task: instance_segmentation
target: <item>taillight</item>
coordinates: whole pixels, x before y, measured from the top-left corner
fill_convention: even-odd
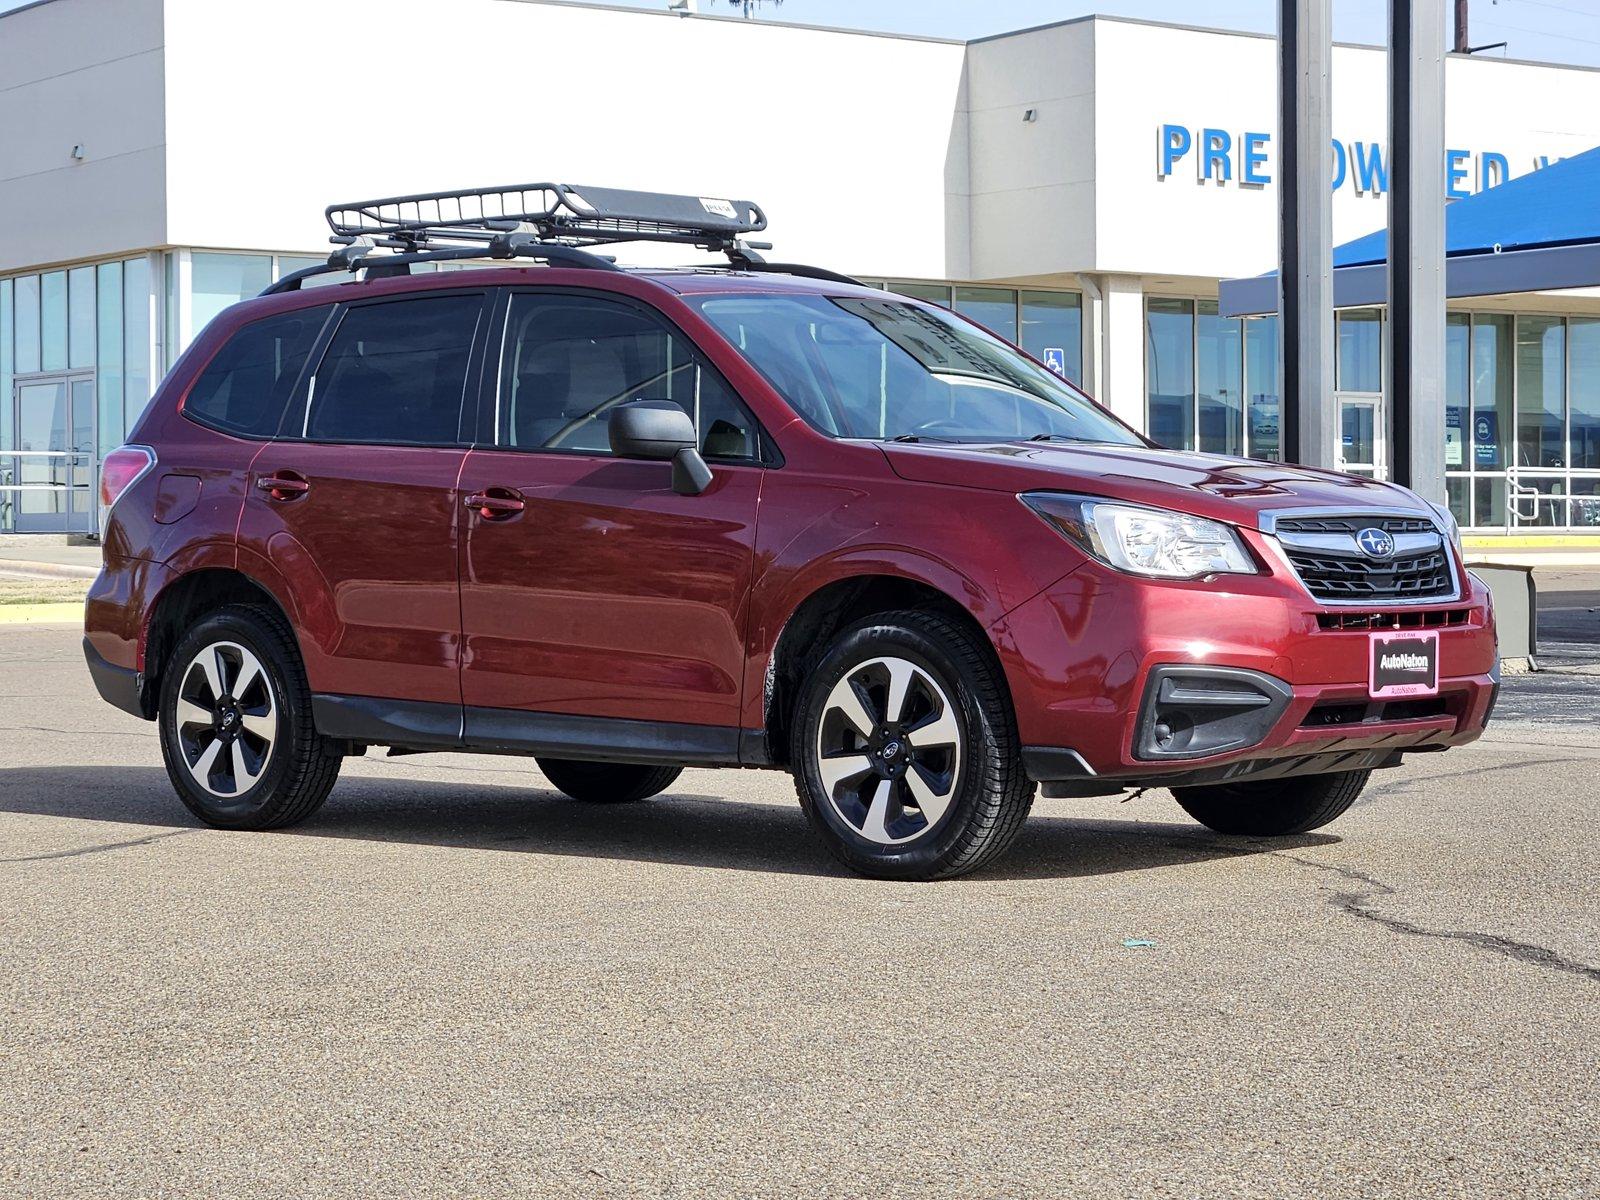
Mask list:
[[[100,475],[100,501],[103,508],[110,508],[120,496],[129,487],[156,463],[156,454],[145,446],[124,445],[108,454],[102,464]]]

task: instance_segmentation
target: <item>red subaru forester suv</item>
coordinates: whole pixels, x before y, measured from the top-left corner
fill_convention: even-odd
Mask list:
[[[953,876],[988,863],[1014,839],[1033,799],[1166,786],[1198,821],[1227,834],[1288,835],[1324,825],[1353,803],[1373,769],[1479,737],[1499,686],[1489,595],[1465,569],[1450,515],[1404,488],[1331,472],[1156,448],[1036,361],[955,314],[811,267],[764,262],[743,236],[766,224],[753,203],[546,184],[367,201],[328,210],[340,251],[215,319],[182,357],[104,473],[104,567],[87,600],[86,658],[103,698],[158,725],[171,782],[194,815],[217,827],[260,830],[303,820],[325,800],[344,757],[373,749],[531,754],[554,786],[580,801],[636,801],[667,789],[685,765],[786,769],[827,847],[856,871],[892,879]],[[689,243],[728,254],[722,269],[624,270],[585,247],[626,240]],[[456,272],[466,259],[531,260]]]

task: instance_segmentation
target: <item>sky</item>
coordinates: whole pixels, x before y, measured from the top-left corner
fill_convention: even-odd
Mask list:
[[[758,0],[758,19],[969,39],[1096,13],[1266,33],[1275,31],[1276,0]],[[1474,46],[1504,41],[1508,46],[1485,51],[1493,55],[1600,67],[1600,0],[1470,0],[1470,33]],[[1339,41],[1383,45],[1387,0],[1333,0],[1334,38]],[[697,0],[700,12],[737,14],[745,0]],[[669,0],[584,0],[662,10]],[[0,0],[1,13],[28,0]],[[338,0],[329,0],[330,16]],[[246,0],[212,0],[216,4]]]

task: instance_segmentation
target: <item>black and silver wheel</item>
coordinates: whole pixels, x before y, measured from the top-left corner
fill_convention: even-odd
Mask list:
[[[171,781],[184,803],[201,820],[223,828],[262,829],[282,826],[304,818],[321,805],[337,776],[340,758],[315,731],[311,718],[309,689],[290,632],[275,612],[251,605],[234,605],[207,615],[179,642],[164,672],[158,717],[164,758]]]
[[[1370,777],[1370,770],[1356,770],[1328,774],[1200,787],[1173,788],[1174,798],[1191,817],[1215,831],[1226,834],[1266,837],[1295,835],[1320,828],[1344,813],[1357,799]]]
[[[613,763],[536,757],[539,769],[556,788],[571,798],[589,803],[627,803],[649,798],[668,788],[681,774],[682,767]]]
[[[881,878],[920,879],[955,876],[981,866],[1011,844],[1031,804],[1034,787],[1023,772],[1009,699],[988,647],[963,626],[935,614],[910,611],[880,615],[840,635],[805,684],[794,726],[792,758],[802,805],[832,851],[852,869]]]

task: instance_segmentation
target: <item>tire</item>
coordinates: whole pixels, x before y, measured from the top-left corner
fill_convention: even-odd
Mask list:
[[[260,830],[284,827],[305,819],[320,807],[337,779],[342,757],[314,728],[309,687],[292,633],[280,615],[262,606],[236,603],[206,614],[179,642],[164,670],[158,712],[158,729],[167,772],[181,800],[199,820],[221,829]]]
[[[1201,787],[1176,788],[1172,791],[1180,806],[1194,819],[1219,833],[1268,837],[1289,836],[1320,828],[1343,814],[1357,798],[1370,778],[1371,770],[1356,770],[1329,774]]]
[[[614,763],[535,757],[539,768],[556,788],[572,799],[590,803],[624,803],[640,801],[656,795],[671,785],[681,775],[682,767]]]
[[[990,863],[1014,841],[1032,804],[1034,786],[1023,769],[1013,709],[998,665],[982,636],[945,617],[925,611],[909,610],[879,614],[840,633],[803,684],[792,726],[791,757],[801,806],[831,852],[852,870],[879,879],[926,880],[959,876]]]

